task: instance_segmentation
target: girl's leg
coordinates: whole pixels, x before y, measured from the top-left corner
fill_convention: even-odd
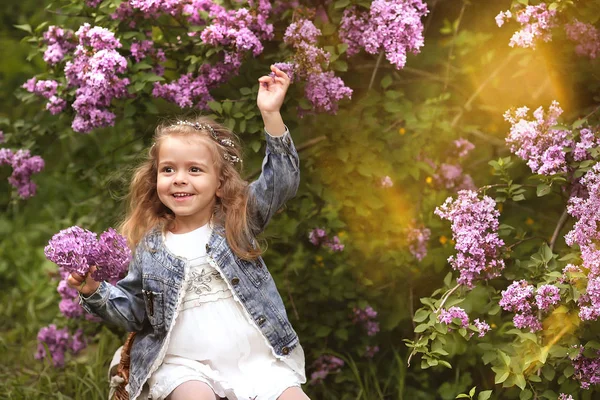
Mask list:
[[[208,384],[200,381],[192,381],[194,380],[185,382],[177,387],[167,398],[167,400],[217,400],[219,399],[213,391]]]
[[[308,396],[304,393],[300,387],[291,387],[287,389],[278,397],[278,400],[310,400]]]

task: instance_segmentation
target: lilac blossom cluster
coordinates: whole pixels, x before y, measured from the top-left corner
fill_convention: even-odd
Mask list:
[[[427,254],[427,243],[430,239],[431,233],[430,229],[424,227],[420,228],[410,228],[408,231],[407,238],[409,245],[409,250],[414,257],[419,261],[422,261]]]
[[[510,40],[509,44],[511,47],[534,48],[538,41],[549,42],[552,38],[551,29],[556,26],[556,10],[550,10],[544,2],[538,5],[529,5],[512,13],[509,11],[499,13],[495,19],[498,26],[500,27],[508,20],[513,18],[521,25],[521,29],[514,33]]]
[[[163,98],[176,104],[182,108],[186,108],[193,107],[207,110],[209,101],[214,100],[210,93],[211,89],[226,81],[237,71],[237,67],[231,64],[227,64],[220,62],[213,65],[207,64],[203,64],[197,74],[189,73],[181,76],[176,80],[166,83],[155,82],[152,93],[153,96]]]
[[[286,63],[287,69],[292,70],[292,74],[297,80],[302,79],[306,81],[305,90],[305,96],[311,102],[314,112],[325,112],[333,114],[337,113],[339,101],[345,98],[351,99],[352,89],[346,87],[342,79],[338,77],[331,71],[324,70],[329,64],[329,54],[317,46],[318,37],[321,36],[321,31],[310,21],[306,19],[301,19],[289,25],[284,34],[284,42],[293,48],[295,52],[291,63]]]
[[[21,149],[16,152],[11,151],[10,149],[2,148],[0,151],[0,166],[5,165],[10,165],[13,169],[8,181],[17,191],[19,196],[24,199],[34,196],[36,192],[37,188],[36,184],[31,181],[31,174],[38,173],[44,168],[44,160],[39,156],[31,156],[30,151]]]
[[[469,325],[469,319],[468,315],[465,310],[459,307],[454,306],[447,309],[441,309],[438,315],[438,321],[447,325],[451,325],[455,318],[461,320],[459,325],[463,328],[467,328]]]
[[[479,337],[484,337],[491,329],[488,323],[484,321],[480,321],[479,319],[474,319],[473,323],[479,331],[478,336]]]
[[[316,228],[309,232],[308,236],[310,241],[313,245],[318,246],[322,245],[328,248],[334,252],[339,252],[343,251],[345,246],[341,242],[337,235],[330,238],[329,237],[326,232],[323,228]]]
[[[70,351],[74,355],[85,348],[86,344],[83,336],[83,332],[80,328],[72,337],[69,333],[67,328],[57,329],[56,325],[52,324],[47,327],[43,327],[38,333],[37,337],[38,343],[38,347],[35,356],[36,359],[43,359],[47,356],[46,345],[49,351],[54,367],[64,367],[66,351]]]
[[[370,359],[374,357],[379,351],[379,346],[375,345],[376,346],[369,346],[369,345],[365,347],[365,354],[364,352],[365,357]]]
[[[424,44],[423,27],[421,20],[428,12],[427,6],[422,0],[375,0],[371,3],[369,11],[362,11],[357,7],[352,7],[345,10],[340,26],[340,39],[348,45],[348,55],[356,54],[361,48],[370,54],[377,54],[381,51],[385,52],[387,60],[399,70],[406,65],[407,52],[410,51],[416,54]]]
[[[549,311],[550,307],[557,304],[560,300],[560,291],[558,287],[551,285],[542,285],[537,290],[525,280],[519,281],[515,281],[505,290],[501,292],[502,296],[499,304],[505,311],[514,312],[513,322],[516,328],[523,329],[528,329],[532,332],[536,332],[542,329],[542,325],[537,312],[545,312]]]
[[[315,369],[311,376],[309,384],[313,385],[319,383],[323,382],[326,377],[330,374],[339,372],[344,365],[344,361],[339,358],[332,355],[323,355],[316,359],[312,366]]]
[[[580,307],[579,317],[583,320],[597,320],[600,316],[600,252],[597,248],[597,243],[600,238],[600,234],[597,229],[600,219],[597,214],[597,210],[600,205],[600,165],[596,164],[581,178],[580,182],[585,189],[586,194],[582,196],[572,196],[568,202],[567,211],[577,219],[571,230],[565,236],[565,241],[569,246],[578,245],[581,252],[582,266],[587,272],[587,286],[585,292],[581,294],[578,300]],[[581,268],[569,265],[570,269],[578,272],[582,272]]]
[[[358,307],[353,308],[353,317],[352,322],[355,324],[360,324],[364,327],[367,332],[367,336],[374,336],[380,331],[379,322],[376,321],[377,313],[371,306],[368,306],[363,309],[357,308]]]
[[[450,221],[453,239],[456,243],[455,247],[458,252],[456,256],[451,256],[448,260],[454,270],[459,271],[460,276],[456,281],[460,284],[472,288],[475,281],[491,279],[498,276],[504,268],[504,261],[501,257],[501,249],[504,243],[497,233],[499,225],[498,219],[499,213],[492,198],[485,196],[480,200],[476,191],[460,190],[456,201],[450,197],[439,207],[435,209],[435,214],[442,218]]]
[[[262,40],[269,40],[273,38],[273,25],[267,22],[271,9],[270,1],[258,0],[255,12],[242,8],[235,10],[227,10],[223,7],[214,4],[206,5],[214,2],[198,1],[191,2],[193,6],[198,5],[201,10],[209,8],[209,17],[213,22],[201,32],[200,37],[203,43],[214,46],[220,46],[226,49],[226,60],[232,60],[237,68],[241,63],[241,59],[245,53],[250,52],[256,57],[263,52]],[[189,14],[198,14],[198,10]]]
[[[54,65],[62,61],[67,53],[71,51],[76,45],[73,31],[64,29],[57,26],[50,26],[47,31],[43,35],[44,41],[48,46],[43,56],[44,61],[50,65]]]
[[[466,139],[462,138],[453,141],[454,149],[456,153],[458,158],[465,158],[475,147],[475,145]]]
[[[558,102],[553,101],[546,114],[541,106],[533,112],[533,119],[528,118],[529,107],[522,107],[504,112],[504,119],[512,125],[506,141],[512,152],[525,161],[534,174],[551,175],[567,171],[567,164],[565,147],[572,147],[571,131],[552,128],[557,124],[557,120],[563,111]]]
[[[149,57],[156,61],[157,66],[153,71],[158,75],[163,75],[164,71],[164,67],[162,67],[157,63],[166,61],[166,57],[163,49],[158,48],[158,49],[154,47],[154,42],[151,40],[144,40],[137,42],[133,42],[130,46],[130,51],[132,56],[137,62],[141,62],[145,58]]]
[[[556,400],[574,400],[572,396],[571,395],[563,394],[565,393],[560,393],[558,399]]]
[[[468,328],[470,323],[468,315],[465,310],[460,307],[453,306],[447,309],[440,309],[438,316],[438,321],[447,325],[453,324],[455,319],[461,320],[456,324],[462,328]],[[478,337],[484,337],[491,329],[487,322],[476,319],[473,322],[478,331]],[[473,334],[471,332],[470,338]]]
[[[124,274],[131,259],[131,253],[124,238],[111,228],[102,234],[98,241],[96,233],[74,226],[61,231],[53,236],[44,250],[47,259],[55,263],[66,273],[76,273],[80,275],[86,275],[92,265],[98,267],[92,274],[92,278],[97,281],[114,279],[120,277]]]
[[[67,104],[66,100],[58,96],[58,82],[53,80],[38,80],[35,77],[28,80],[22,87],[28,91],[35,94],[48,99],[46,106],[46,109],[55,115],[61,112],[66,108]]]
[[[115,114],[108,110],[113,98],[124,98],[127,94],[128,79],[119,77],[127,70],[127,60],[115,50],[121,47],[120,41],[116,39],[113,33],[104,28],[91,26],[85,22],[75,34],[77,44],[70,60],[65,63],[64,71],[67,82],[66,86],[60,88],[61,92],[66,93],[75,89],[75,99],[71,107],[76,111],[71,127],[78,132],[87,133],[95,128],[114,125]],[[62,112],[67,104],[66,100],[58,95],[59,87],[58,82],[50,80],[38,82],[34,77],[23,85],[25,89],[48,99],[46,107],[51,113],[56,114]],[[51,63],[62,61],[67,51],[72,50],[69,44],[72,37],[59,28],[51,27],[44,35],[46,41],[54,46],[53,55],[48,57]]]
[[[589,358],[584,355],[584,347],[579,345],[579,354],[572,359],[572,364],[574,368],[574,372],[573,377],[579,382],[582,389],[588,389],[593,385],[598,385],[600,382],[600,350],[596,352],[596,357]]]
[[[592,25],[593,24],[584,23],[575,19],[574,21],[565,25],[565,31],[568,39],[576,43],[575,51],[578,55],[587,57],[594,60],[600,53],[600,30]]]
[[[465,174],[460,164],[441,163],[436,169],[436,173],[432,177],[435,184],[438,187],[444,188],[448,190],[475,190],[476,188],[472,178],[469,174]]]

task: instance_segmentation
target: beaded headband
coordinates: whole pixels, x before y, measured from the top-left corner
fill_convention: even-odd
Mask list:
[[[218,137],[212,126],[206,124],[202,124],[197,122],[185,121],[178,120],[175,125],[185,125],[190,126],[197,130],[204,130],[210,133],[211,137],[218,143],[222,146],[227,148],[228,147],[235,148],[234,142],[230,139],[225,138],[225,139]],[[226,151],[223,155],[225,160],[233,164],[241,162],[241,160],[238,156],[230,154]]]

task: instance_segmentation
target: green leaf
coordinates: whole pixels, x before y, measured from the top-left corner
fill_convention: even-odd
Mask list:
[[[466,394],[462,393],[458,395],[454,398],[457,399],[465,399],[463,398],[469,399],[472,397]]]
[[[487,400],[490,398],[493,391],[491,390],[487,390],[479,393],[478,398],[477,400]]]
[[[510,373],[508,370],[505,370],[500,374],[497,373],[495,377],[495,384],[499,384],[504,382],[509,377]]]
[[[413,320],[414,321],[418,323],[420,323],[427,319],[431,313],[430,311],[423,309],[419,309],[415,314]]]
[[[326,326],[321,326],[316,330],[315,335],[317,337],[324,337],[328,335],[329,335],[332,330],[330,327]]]
[[[252,91],[250,88],[245,87],[241,88],[240,89],[240,93],[243,95],[249,95],[253,92]]]
[[[19,25],[12,25],[16,28],[27,32],[31,34],[33,34],[31,26],[28,24],[23,24]]]
[[[524,374],[515,374],[515,383],[521,390],[525,389],[526,385],[526,381],[523,375]]]
[[[331,68],[336,71],[346,72],[348,69],[348,65],[346,61],[342,60],[336,60],[335,62],[331,63]]]
[[[469,397],[471,397],[471,398],[475,395],[476,391],[476,386],[474,386],[469,392]]]
[[[414,331],[416,333],[420,333],[426,331],[429,326],[429,324],[421,324],[417,326]]]
[[[223,109],[220,102],[214,101],[210,101],[206,104],[208,104],[209,108],[219,114],[221,114],[223,113]]]
[[[519,395],[519,399],[522,400],[528,400],[532,398],[533,397],[533,393],[528,389],[525,389],[524,391],[523,389]]]
[[[335,2],[334,8],[337,9],[344,8],[350,5],[350,0],[339,0]]]
[[[536,193],[538,197],[541,197],[546,195],[550,193],[551,191],[551,187],[548,185],[544,183],[542,183],[537,185]]]
[[[392,77],[388,74],[387,74],[382,78],[381,82],[381,86],[383,89],[387,89],[392,83],[393,82]]]

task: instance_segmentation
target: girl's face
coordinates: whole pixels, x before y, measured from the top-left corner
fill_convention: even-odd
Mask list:
[[[207,139],[199,136],[178,136],[172,135],[165,138],[160,144],[158,155],[157,190],[158,196],[162,203],[175,214],[174,232],[181,233],[189,232],[209,222],[215,206],[216,199],[220,194],[220,184],[218,172],[215,167],[214,157]]]

